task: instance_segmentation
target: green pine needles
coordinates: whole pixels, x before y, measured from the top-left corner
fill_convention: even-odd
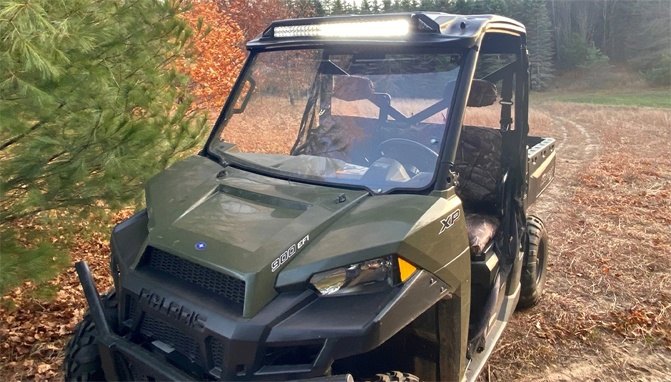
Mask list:
[[[114,207],[139,197],[142,181],[166,166],[175,157],[192,148],[203,131],[204,121],[196,114],[189,112],[190,102],[187,92],[187,80],[174,69],[174,61],[185,55],[189,33],[184,22],[178,18],[181,2],[152,0],[119,1],[69,0],[58,1],[46,0],[4,1],[0,2],[0,193],[0,224],[48,210],[74,207],[86,210],[101,202]]]
[[[34,242],[32,255],[25,255],[32,245],[20,246],[14,239],[19,232],[15,226],[20,219],[32,217],[43,211],[62,210],[87,213],[106,208],[116,208],[141,199],[143,182],[183,154],[192,150],[204,131],[205,116],[191,111],[187,78],[176,71],[175,64],[188,55],[190,30],[179,16],[187,2],[172,0],[99,1],[95,0],[0,0],[0,272],[22,278],[30,264],[40,263],[35,257],[46,251]],[[0,287],[12,283],[3,277]]]

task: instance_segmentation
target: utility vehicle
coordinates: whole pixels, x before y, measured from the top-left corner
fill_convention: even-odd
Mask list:
[[[90,309],[77,328],[65,354],[66,380],[372,380],[475,380],[516,307],[528,307],[539,301],[545,280],[548,251],[547,233],[540,219],[526,212],[555,176],[555,140],[528,136],[529,65],[524,26],[514,20],[492,15],[463,16],[439,13],[416,13],[300,19],[276,21],[247,46],[250,55],[201,153],[179,162],[152,178],[146,186],[146,208],[114,228],[111,239],[114,289],[101,298],[85,263],[75,265]]]

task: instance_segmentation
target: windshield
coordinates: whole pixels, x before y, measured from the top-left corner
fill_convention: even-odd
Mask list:
[[[272,51],[255,54],[244,75],[242,85],[234,96],[233,104],[217,131],[209,150],[230,163],[272,176],[286,177],[303,181],[364,187],[376,193],[387,192],[395,188],[422,189],[432,183],[460,64],[461,55],[450,53],[411,53],[331,52],[321,49],[308,50]]]

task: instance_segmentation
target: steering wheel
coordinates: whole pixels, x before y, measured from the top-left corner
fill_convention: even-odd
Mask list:
[[[416,174],[421,171],[424,172],[429,172],[435,169],[438,154],[432,149],[416,141],[402,138],[391,138],[379,143],[378,150],[383,157],[388,157],[396,160],[402,164],[409,172]]]

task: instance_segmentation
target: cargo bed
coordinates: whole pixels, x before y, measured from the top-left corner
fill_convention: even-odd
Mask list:
[[[525,203],[525,207],[532,205],[548,186],[554,178],[555,174],[556,155],[555,150],[555,139],[529,136],[527,140],[528,153],[527,156],[527,164],[528,188]]]

